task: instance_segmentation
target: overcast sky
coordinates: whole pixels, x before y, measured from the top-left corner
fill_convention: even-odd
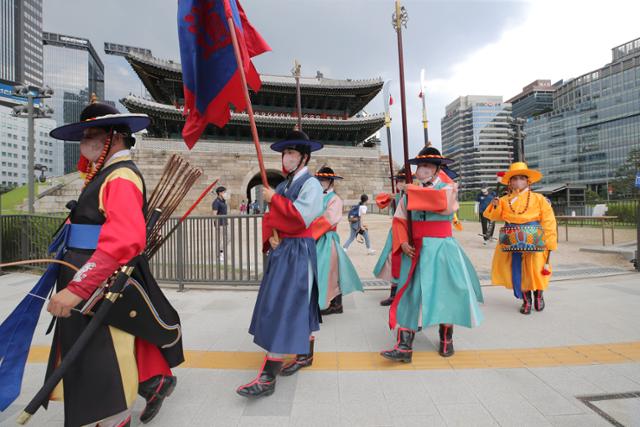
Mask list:
[[[404,32],[405,72],[408,112],[408,133],[413,155],[423,143],[419,91],[420,70],[425,67],[427,79],[427,104],[430,138],[436,146],[440,147],[440,121],[447,105],[460,95],[500,95],[506,100],[519,92],[523,86],[538,78],[549,79],[553,82],[587,73],[610,61],[612,47],[640,37],[640,3],[636,0],[536,0],[531,2],[466,0],[456,1],[404,0],[410,19]],[[295,57],[301,62],[303,75],[315,76],[317,69],[327,77],[360,79],[380,77],[393,80],[392,93],[395,102],[392,108],[394,156],[401,156],[400,102],[396,36],[391,24],[391,15],[394,10],[394,0],[243,0],[242,4],[249,19],[273,49],[254,60],[259,72],[270,74],[289,74]],[[90,39],[105,64],[106,98],[116,101],[130,92],[141,94],[144,87],[123,58],[103,54],[103,42],[107,41],[148,48],[159,58],[179,60],[176,20],[177,0],[44,0],[44,30]],[[380,95],[365,108],[369,113],[383,112],[383,101]]]

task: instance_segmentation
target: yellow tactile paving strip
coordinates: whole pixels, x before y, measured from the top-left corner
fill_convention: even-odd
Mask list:
[[[640,342],[623,343],[537,348],[486,350],[459,350],[450,358],[442,358],[435,352],[416,351],[413,355],[413,362],[409,364],[391,362],[372,352],[316,352],[313,365],[305,370],[329,371],[386,370],[476,369],[483,368],[518,368],[608,364],[640,362]],[[262,361],[263,353],[255,352],[191,351],[185,351],[186,362],[180,367],[189,368],[243,370],[254,370]],[[33,346],[30,351],[28,363],[46,363],[48,356],[49,348],[44,346]]]

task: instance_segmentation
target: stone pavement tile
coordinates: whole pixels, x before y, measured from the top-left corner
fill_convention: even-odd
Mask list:
[[[638,384],[638,390],[640,390],[640,363],[623,363],[625,364],[609,365],[609,369],[616,374],[624,376],[634,382]]]
[[[629,379],[625,376],[617,374],[606,365],[598,365],[594,366],[576,366],[570,367],[570,370],[573,374],[585,379],[594,384],[606,392],[613,393],[617,393],[633,391],[638,391],[639,388],[637,383]]]
[[[593,383],[588,379],[576,374],[568,367],[560,367],[530,368],[529,371],[555,390],[571,400],[575,396],[580,395],[599,394],[605,391]],[[582,404],[578,404],[578,408],[581,408]]]
[[[326,427],[338,425],[340,421],[339,407],[340,407],[339,403],[326,403],[304,402],[294,402],[291,414],[290,426]]]
[[[339,407],[340,421],[340,425],[345,427],[362,426],[393,426],[392,418],[388,410],[386,405],[373,402],[361,403],[341,403]]]
[[[298,378],[294,400],[294,404],[303,404],[310,403],[338,405],[340,400],[338,376],[338,371],[323,371],[321,372],[307,371],[303,370],[297,373]]]
[[[533,427],[542,426],[549,426],[550,424],[538,410],[524,399],[519,397],[499,401],[497,400],[483,401],[484,407],[498,423],[501,426],[506,426],[520,427],[529,426]]]
[[[583,427],[587,426],[592,427],[611,427],[611,424],[607,422],[601,417],[592,413],[593,414],[567,415],[546,416],[547,420],[555,427]]]
[[[289,417],[271,416],[243,416],[240,420],[239,427],[285,427],[289,426]]]
[[[248,417],[285,417],[289,418],[291,415],[293,403],[292,401],[275,401],[270,398],[274,396],[273,395],[266,398],[252,399],[247,402],[242,415],[243,418]]]
[[[619,399],[605,400],[594,402],[592,404],[607,414],[619,423],[625,426],[640,425],[640,398],[628,398],[624,399]]]
[[[395,416],[392,412],[392,419],[394,427],[442,427],[446,426],[446,424],[440,415],[416,415],[406,416],[408,415]]]
[[[236,427],[240,425],[241,418],[237,417],[233,417],[220,415],[206,419],[192,420],[190,424],[185,424],[185,427]],[[158,422],[157,420],[153,420],[154,424]],[[139,424],[140,427],[146,424]],[[158,424],[158,426],[162,426],[164,424]],[[174,427],[168,425],[165,427]],[[134,426],[138,424],[133,424]]]
[[[418,373],[431,398],[437,407],[448,404],[473,404],[478,403],[478,399],[469,386],[464,380],[459,371],[449,371],[443,370],[441,371],[419,371]]]
[[[354,404],[365,403],[372,406],[384,406],[385,398],[380,385],[376,377],[377,372],[350,372],[340,371],[338,374],[340,403],[345,404]]]
[[[437,406],[439,411],[447,426],[473,426],[477,427],[484,426],[494,426],[498,425],[495,420],[484,407],[484,406],[478,403],[461,403],[457,404],[438,404]]]
[[[577,403],[568,399],[541,380],[527,369],[507,369],[501,370],[501,374],[508,378],[521,395],[544,415],[556,415],[577,414],[583,412],[582,408],[578,408]]]
[[[499,373],[499,370],[491,369],[475,369],[462,372],[465,381],[481,402],[485,404],[492,402],[507,402],[518,401],[523,399],[517,389],[509,380]]]

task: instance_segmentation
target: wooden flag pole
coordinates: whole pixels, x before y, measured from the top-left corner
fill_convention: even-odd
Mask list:
[[[244,67],[235,29],[235,26],[232,18],[228,18],[228,24],[231,35],[233,46],[238,68],[240,72],[241,80],[246,104],[247,112],[249,119],[252,136],[257,155],[261,175],[262,185],[267,188],[270,188],[268,182],[258,135],[252,105],[249,94]]]

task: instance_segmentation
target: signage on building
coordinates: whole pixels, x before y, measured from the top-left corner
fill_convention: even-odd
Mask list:
[[[26,99],[24,98],[13,95],[13,86],[11,85],[0,82],[0,103],[7,105],[16,105],[26,103]],[[39,98],[33,101],[36,105],[40,103]]]
[[[86,45],[88,44],[88,40],[75,38],[66,36],[60,36],[60,41],[77,44]]]

